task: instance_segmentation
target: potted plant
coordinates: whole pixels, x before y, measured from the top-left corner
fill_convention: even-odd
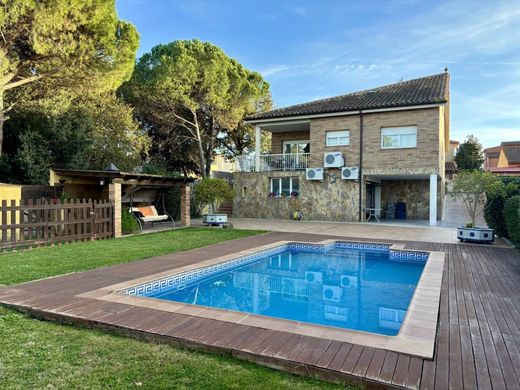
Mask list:
[[[458,174],[454,180],[451,195],[454,198],[462,199],[470,217],[471,221],[457,228],[457,237],[460,241],[481,242],[490,243],[494,241],[494,230],[486,227],[480,227],[476,225],[476,218],[484,213],[484,207],[486,200],[486,193],[491,194],[498,194],[504,190],[503,183],[490,173],[476,170],[474,171],[463,171]]]
[[[195,202],[201,207],[208,207],[208,213],[203,215],[203,223],[210,225],[216,226],[227,223],[227,214],[217,214],[218,207],[225,201],[231,201],[234,197],[234,192],[228,183],[228,182],[222,179],[208,178],[204,178],[194,187],[194,194]]]

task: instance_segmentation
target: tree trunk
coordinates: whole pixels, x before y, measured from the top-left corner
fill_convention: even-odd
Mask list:
[[[191,112],[193,113],[195,128],[197,144],[198,144],[198,148],[200,164],[200,171],[203,178],[207,178],[206,170],[206,166],[204,152],[200,130],[200,127],[197,119],[197,115],[195,112]]]
[[[211,121],[208,143],[206,150],[205,160],[206,162],[206,177],[209,177],[211,173],[211,166],[215,140],[215,128],[213,116],[211,116],[210,123]]]

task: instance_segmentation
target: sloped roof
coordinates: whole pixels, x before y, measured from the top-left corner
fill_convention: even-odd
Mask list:
[[[502,142],[501,145],[508,162],[509,163],[520,163],[520,141],[512,141],[510,142]]]
[[[455,163],[456,162],[450,161],[445,163],[445,172],[449,173],[453,173],[457,172],[457,167]]]
[[[442,103],[447,102],[449,98],[449,73],[446,72],[434,75],[401,82],[343,95],[291,106],[249,116],[246,120],[270,119],[306,115],[352,111],[367,109],[389,108]]]

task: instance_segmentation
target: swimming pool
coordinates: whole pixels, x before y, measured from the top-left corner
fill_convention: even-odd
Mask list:
[[[302,243],[290,243],[209,266],[194,269],[128,288],[123,292],[131,295],[259,315],[325,326],[362,331],[391,336],[398,334],[428,258],[428,253],[396,250],[391,250],[389,245],[358,243],[336,241],[326,245]]]

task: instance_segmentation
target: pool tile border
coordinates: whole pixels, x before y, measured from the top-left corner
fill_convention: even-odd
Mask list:
[[[273,330],[281,330],[301,335],[325,338],[403,353],[429,359],[433,358],[439,308],[441,287],[445,257],[444,252],[405,250],[405,253],[416,254],[416,258],[427,254],[428,259],[409,306],[399,334],[395,336],[388,336],[354,330],[343,329],[257,315],[234,311],[188,304],[120,293],[141,285],[205,267],[218,265],[250,255],[272,250],[276,252],[277,248],[292,244],[304,247],[308,245],[319,245],[324,248],[341,240],[325,240],[315,244],[291,241],[282,241],[249,249],[236,253],[154,274],[87,292],[77,296],[125,304],[170,312],[180,313],[196,317],[212,319]],[[384,243],[359,243],[365,245],[375,245],[382,249],[402,253],[404,248],[400,245],[391,245]],[[341,241],[350,244],[358,243]]]

